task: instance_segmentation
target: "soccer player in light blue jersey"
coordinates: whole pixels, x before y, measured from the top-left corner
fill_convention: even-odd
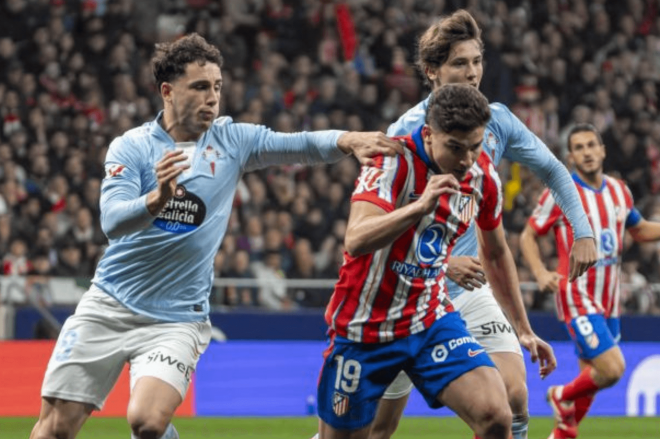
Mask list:
[[[527,438],[528,420],[526,378],[521,344],[529,350],[534,361],[537,357],[539,349],[545,345],[531,330],[521,297],[501,296],[488,286],[478,255],[478,246],[474,222],[465,235],[459,239],[449,259],[447,285],[452,302],[459,310],[473,336],[484,346],[502,374],[514,417],[512,431],[514,439]],[[574,184],[566,168],[554,156],[539,138],[532,133],[502,104],[494,103],[490,105],[492,116],[486,128],[483,147],[497,166],[503,157],[527,166],[548,185],[574,230],[574,243],[571,253],[570,280],[575,279],[595,263],[596,253],[593,234]],[[418,64],[425,76],[434,88],[447,83],[467,83],[478,88],[483,75],[481,31],[473,17],[466,10],[460,10],[434,24],[420,37]],[[397,426],[406,404],[412,385],[406,375],[400,375],[390,387],[381,401],[376,419],[372,426],[371,439],[390,438]],[[424,123],[428,102],[427,98],[411,109],[389,128],[388,136],[408,134]],[[507,319],[499,306],[504,309]]]
[[[235,123],[228,117],[218,117],[222,83],[220,52],[196,33],[173,42],[157,45],[152,67],[165,108],[153,121],[128,131],[111,143],[106,159],[106,174],[101,191],[101,225],[110,243],[97,268],[92,287],[83,296],[74,314],[65,322],[47,368],[42,389],[42,406],[39,419],[32,431],[31,439],[73,439],[93,410],[100,410],[126,363],[130,364],[131,393],[127,416],[134,438],[179,438],[170,422],[175,410],[183,401],[198,360],[210,341],[209,296],[213,279],[213,260],[224,235],[238,181],[246,171],[277,164],[334,162],[353,152],[363,164],[371,164],[369,157],[378,154],[394,155],[402,150],[399,144],[380,133],[349,133],[338,131],[285,134],[273,132],[263,126]]]

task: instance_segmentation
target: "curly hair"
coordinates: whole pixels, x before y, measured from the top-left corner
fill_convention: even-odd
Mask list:
[[[448,16],[443,16],[420,36],[418,42],[418,53],[416,63],[428,85],[430,84],[426,73],[428,69],[435,69],[441,67],[448,59],[451,48],[454,43],[471,40],[476,40],[483,52],[483,42],[481,38],[481,30],[472,15],[466,10],[461,9]]]
[[[152,70],[159,90],[163,82],[171,82],[183,75],[188,64],[196,62],[203,66],[208,62],[215,64],[222,68],[223,59],[219,49],[209,43],[197,33],[192,33],[173,42],[159,43],[155,45],[155,52],[151,60]]]
[[[487,124],[491,116],[491,113],[488,102],[484,95],[474,87],[466,84],[447,84],[441,86],[433,92],[430,99],[425,122],[434,130],[447,133],[457,130],[463,132],[468,132]]]

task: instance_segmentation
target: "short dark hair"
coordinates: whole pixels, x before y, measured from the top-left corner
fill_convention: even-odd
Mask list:
[[[163,82],[171,82],[183,75],[188,64],[196,62],[203,66],[208,62],[215,64],[222,68],[223,59],[219,49],[209,43],[197,33],[192,33],[173,42],[159,43],[155,45],[155,52],[151,60],[152,70],[159,90]]]
[[[600,145],[604,144],[603,143],[602,138],[597,128],[593,125],[589,123],[578,123],[570,130],[568,135],[567,142],[567,148],[570,153],[571,149],[571,138],[574,134],[582,132],[591,132],[595,134]]]
[[[464,41],[475,40],[483,52],[483,42],[481,38],[481,30],[475,20],[469,12],[463,9],[459,9],[451,15],[442,17],[435,23],[428,28],[418,39],[418,53],[416,63],[426,81],[428,82],[426,70],[432,68],[439,68],[447,61],[452,45],[455,43]]]
[[[467,132],[486,125],[490,119],[491,113],[487,99],[480,91],[471,85],[463,84],[446,84],[433,91],[430,99],[425,122],[433,129],[442,131],[447,133],[455,130]]]

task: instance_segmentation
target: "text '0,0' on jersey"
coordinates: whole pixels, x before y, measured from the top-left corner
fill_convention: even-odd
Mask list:
[[[562,275],[556,300],[559,320],[568,322],[581,315],[594,314],[602,314],[608,317],[619,317],[620,279],[624,233],[626,228],[636,226],[642,217],[634,207],[631,192],[624,182],[605,175],[601,189],[595,190],[574,174],[573,177],[595,235],[597,247],[597,264],[571,283],[567,282],[569,270],[569,255],[573,242],[573,232],[565,216],[556,204],[551,192],[546,189],[539,200],[538,204],[529,220],[530,226],[540,235],[547,234],[550,230],[554,230],[558,259],[557,272]]]
[[[354,257],[346,255],[334,292],[326,311],[326,321],[336,333],[353,341],[367,343],[385,342],[406,337],[424,330],[448,312],[453,311],[444,283],[444,270],[447,258],[457,238],[467,230],[473,217],[481,228],[492,231],[501,222],[501,184],[490,158],[483,151],[462,182],[459,194],[443,194],[435,211],[425,216],[390,244],[372,253]],[[437,167],[429,159],[424,149],[420,128],[408,136],[399,138],[405,143],[404,154],[393,157],[377,157],[375,166],[363,167],[352,196],[352,201],[365,201],[375,204],[388,213],[414,202],[421,196],[430,177],[437,173]]]

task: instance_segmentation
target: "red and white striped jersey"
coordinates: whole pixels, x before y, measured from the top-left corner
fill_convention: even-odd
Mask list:
[[[592,227],[597,245],[597,264],[571,283],[568,282],[569,268],[569,257],[573,242],[573,230],[548,189],[544,191],[529,221],[530,226],[540,235],[546,234],[553,228],[559,261],[557,272],[563,276],[559,286],[560,290],[556,297],[557,312],[560,320],[568,322],[579,316],[598,313],[608,317],[619,317],[620,278],[621,264],[625,228],[637,225],[641,219],[641,215],[634,207],[631,192],[623,181],[604,175],[602,187],[598,190],[592,189],[575,174],[573,176],[584,207]]]
[[[332,331],[353,341],[367,343],[385,342],[406,337],[428,328],[433,322],[454,309],[446,293],[444,273],[447,258],[457,238],[465,232],[474,217],[481,228],[491,230],[500,225],[502,197],[500,180],[488,155],[483,152],[463,180],[458,194],[444,194],[440,197],[437,209],[424,217],[390,244],[370,254],[352,257],[345,253],[337,284],[326,311],[326,320]],[[352,202],[365,201],[375,204],[388,213],[414,202],[421,196],[430,177],[436,173],[437,167],[429,159],[424,150],[421,136],[418,130],[410,136],[399,138],[405,142],[404,154],[393,157],[377,157],[374,166],[363,167],[352,196]]]

